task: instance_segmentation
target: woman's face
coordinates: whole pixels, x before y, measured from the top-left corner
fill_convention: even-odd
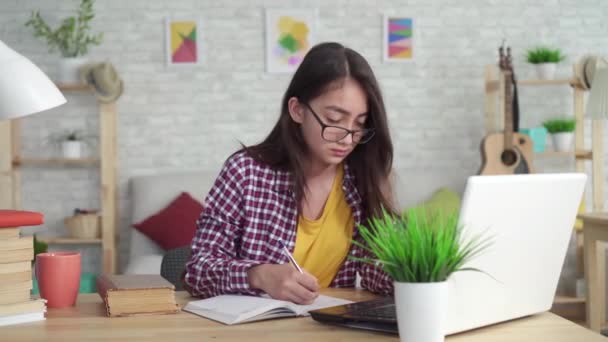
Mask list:
[[[301,103],[295,97],[289,100],[289,109],[293,120],[301,124],[302,133],[313,161],[325,166],[336,165],[342,162],[353,151],[361,137],[361,132],[344,136],[347,132],[339,129],[326,127],[322,137],[322,125],[338,127],[353,131],[359,131],[364,129],[368,114],[367,96],[362,87],[350,77],[343,80],[336,81],[335,86],[330,86],[327,91],[308,103]]]

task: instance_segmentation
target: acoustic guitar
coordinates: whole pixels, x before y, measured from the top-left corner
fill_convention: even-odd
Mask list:
[[[482,165],[478,174],[485,175],[512,174],[519,174],[532,173],[533,169],[532,165],[533,149],[532,140],[526,135],[518,133],[519,110],[516,80],[512,65],[511,52],[510,46],[506,50],[505,54],[504,43],[499,49],[499,66],[503,77],[505,93],[504,112],[504,131],[502,132],[488,134],[481,142],[481,149]]]

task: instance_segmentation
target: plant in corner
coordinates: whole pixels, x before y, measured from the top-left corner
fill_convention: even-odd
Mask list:
[[[527,61],[530,63],[535,65],[538,78],[540,79],[547,80],[553,79],[555,72],[557,63],[558,63],[565,59],[565,54],[564,56],[559,48],[552,48],[541,46],[535,48],[527,50]]]
[[[444,332],[447,315],[447,279],[454,273],[460,271],[480,271],[466,266],[468,261],[489,247],[490,240],[479,235],[465,239],[458,223],[458,214],[438,212],[425,214],[415,210],[408,210],[399,217],[385,212],[382,217],[374,217],[369,220],[369,227],[360,226],[359,231],[365,243],[353,242],[371,254],[370,258],[354,258],[360,261],[380,266],[394,281],[395,300],[399,333],[401,342],[415,342],[419,341],[432,342],[444,341]]]
[[[576,127],[576,120],[572,118],[558,118],[556,119],[551,119],[543,122],[543,125],[551,135],[555,151],[566,152],[570,151],[573,139],[573,133]]]
[[[25,23],[25,27],[30,26],[34,29],[34,36],[46,39],[49,49],[51,53],[58,49],[62,57],[60,64],[59,81],[66,83],[75,83],[80,82],[78,75],[78,69],[87,62],[86,56],[91,45],[97,45],[101,44],[103,37],[103,32],[95,35],[89,34],[90,28],[90,22],[94,17],[94,13],[93,6],[94,0],[81,0],[80,5],[75,16],[71,16],[64,19],[56,29],[52,29],[42,17],[38,11],[32,11],[30,19]]]

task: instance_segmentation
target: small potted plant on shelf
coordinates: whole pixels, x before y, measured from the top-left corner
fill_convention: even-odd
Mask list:
[[[62,157],[69,159],[77,159],[82,157],[83,153],[83,146],[85,142],[90,138],[84,135],[80,130],[68,130],[63,132],[51,134],[47,140],[51,142],[61,148],[62,153]]]
[[[93,4],[94,0],[82,0],[75,16],[68,17],[63,20],[58,28],[52,29],[42,17],[38,11],[32,11],[30,19],[24,24],[33,28],[35,37],[40,37],[45,38],[49,47],[49,52],[54,52],[57,48],[60,52],[62,57],[59,67],[59,74],[58,81],[65,83],[76,83],[80,82],[78,71],[79,68],[88,62],[86,56],[91,45],[99,45],[102,41],[103,37],[102,33],[94,35],[89,34],[90,28],[90,22],[94,17]]]
[[[380,266],[394,281],[394,292],[399,334],[401,342],[437,342],[444,341],[447,316],[448,279],[453,272],[477,269],[466,267],[466,263],[489,246],[490,240],[476,235],[468,239],[463,238],[462,230],[458,223],[458,216],[455,212],[443,214],[440,210],[435,212],[410,209],[399,217],[385,212],[382,217],[375,217],[370,220],[369,227],[360,226],[359,231],[365,243],[353,242],[370,253],[370,258],[354,258],[360,261]]]
[[[565,54],[564,56],[559,48],[552,48],[540,46],[535,48],[527,50],[527,61],[530,63],[535,65],[538,78],[544,80],[549,80],[554,78],[557,63],[565,59]]]
[[[576,125],[576,120],[572,118],[561,118],[557,119],[553,119],[543,122],[543,126],[545,127],[552,138],[553,146],[555,151],[563,152],[567,152],[571,150],[572,143],[573,139],[573,133],[575,129]]]

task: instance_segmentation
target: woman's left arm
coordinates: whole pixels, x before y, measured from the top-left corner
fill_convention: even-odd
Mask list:
[[[393,279],[380,268],[382,267],[358,261],[357,264],[357,271],[361,278],[361,287],[375,293],[386,295],[393,293]],[[359,258],[371,258],[372,255],[359,246],[353,245],[353,254]],[[356,241],[365,244],[359,233],[357,234]]]

